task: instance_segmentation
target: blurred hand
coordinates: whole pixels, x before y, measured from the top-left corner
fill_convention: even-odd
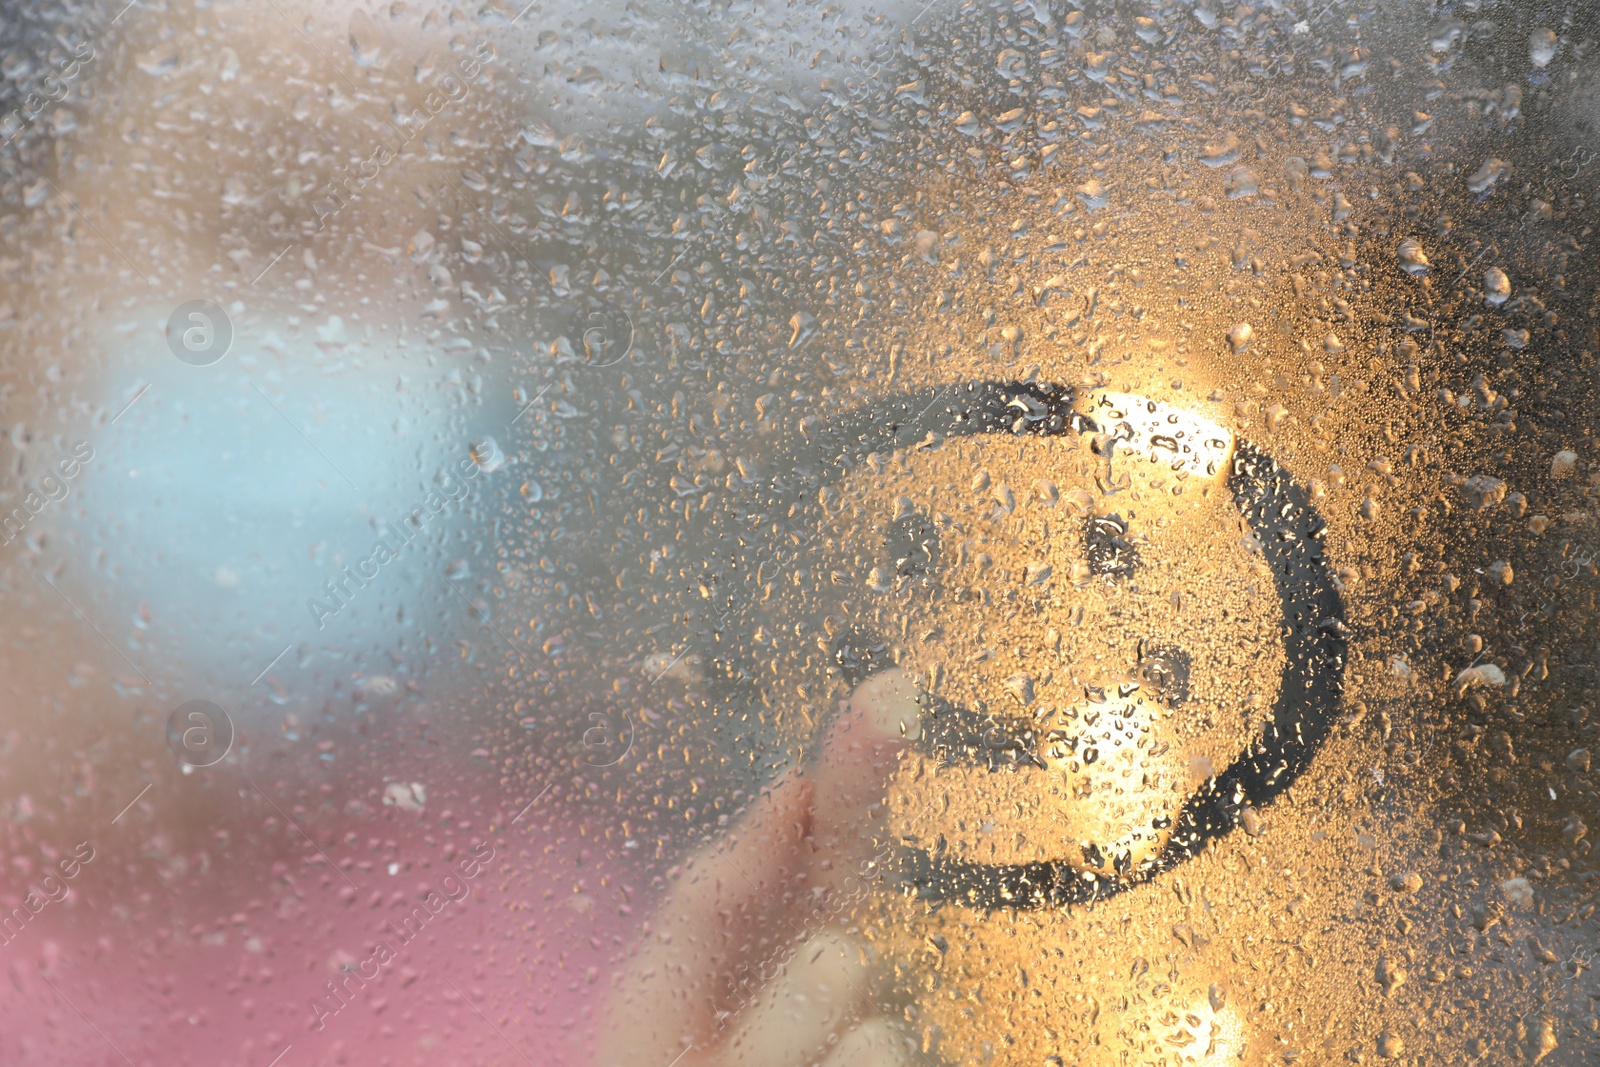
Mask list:
[[[861,682],[827,732],[818,756],[766,789],[737,828],[685,862],[682,879],[648,928],[637,958],[620,983],[603,1022],[597,1067],[849,1067],[909,1063],[910,1047],[885,1016],[874,990],[878,970],[870,948],[846,934],[841,923],[868,892],[887,853],[885,786],[908,742],[919,736],[917,685],[906,671],[890,669]]]

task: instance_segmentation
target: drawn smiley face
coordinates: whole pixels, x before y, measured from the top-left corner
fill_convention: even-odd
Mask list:
[[[1319,523],[1292,482],[1271,460],[1212,421],[1146,397],[992,383],[974,387],[970,403],[890,425],[897,448],[864,449],[843,464],[825,546],[835,581],[850,590],[826,621],[832,665],[847,685],[890,665],[909,674],[921,691],[912,749],[889,793],[896,834],[911,847],[910,878],[926,896],[992,907],[1040,906],[1101,898],[1180,861],[1210,837],[1250,818],[1301,770],[1327,730],[1337,692],[1343,642],[1338,603],[1315,542]]]

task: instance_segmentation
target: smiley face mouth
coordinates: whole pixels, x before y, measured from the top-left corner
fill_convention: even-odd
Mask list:
[[[960,857],[1043,856],[1048,862],[1104,877],[1126,877],[1137,864],[1151,861],[1165,844],[1190,781],[1183,746],[1166,721],[1184,713],[1171,695],[1131,680],[1110,688],[1086,687],[1081,699],[1062,705],[1039,703],[1022,715],[994,715],[933,694],[924,695],[919,728],[913,743],[932,775],[928,781],[942,815],[936,826],[911,816],[904,826],[912,835],[933,840],[932,850],[944,863]],[[920,803],[910,797],[925,790],[908,782],[908,816]],[[1013,832],[1019,824],[1029,827],[1026,835]]]

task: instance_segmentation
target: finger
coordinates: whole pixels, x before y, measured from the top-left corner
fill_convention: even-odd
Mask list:
[[[880,1016],[872,1016],[848,1031],[817,1067],[909,1067],[913,1062],[907,1039]]]
[[[870,975],[860,944],[839,932],[825,932],[804,943],[741,1015],[721,1057],[721,1067],[800,1067],[815,1062],[833,1039],[844,1032],[859,1015]]]
[[[885,783],[908,739],[916,738],[919,725],[915,682],[904,672],[891,669],[859,685],[825,739],[821,756],[801,775],[786,777],[756,801],[735,834],[704,848],[686,867],[689,873],[664,906],[615,999],[611,1017],[619,1023],[602,1036],[603,1063],[632,1061],[665,1053],[668,1060],[692,1043],[696,1049],[685,1065],[719,1041],[719,1019],[740,1006],[765,979],[750,962],[810,924],[794,918],[799,910],[793,893],[835,890],[871,855],[870,845],[881,830],[881,801]],[[811,896],[805,902],[813,914],[824,903]]]
[[[875,840],[883,837],[885,788],[909,742],[920,736],[919,690],[911,674],[895,667],[872,676],[856,688],[841,715],[831,725],[812,773],[814,792],[811,845],[815,853],[827,858],[835,871],[851,870],[870,854]]]
[[[684,875],[654,920],[615,994],[608,1015],[613,1022],[599,1037],[601,1065],[667,1062],[691,1044],[698,1050],[710,1049],[717,1041],[719,1015],[733,1009],[741,992],[742,961],[763,942],[762,932],[788,932],[778,917],[798,888],[795,876],[802,866],[801,843],[809,831],[812,785],[804,779],[789,776],[757,799],[736,833],[705,847],[684,865]],[[698,1051],[679,1065],[685,1067],[698,1060]]]

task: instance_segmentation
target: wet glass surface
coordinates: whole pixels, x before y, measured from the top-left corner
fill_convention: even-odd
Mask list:
[[[1595,823],[1599,293],[1594,255],[1600,28],[1592,5],[1524,2],[848,3],[127,4],[0,8],[0,832],[0,1063],[628,1065],[1591,1064],[1598,1055]]]

